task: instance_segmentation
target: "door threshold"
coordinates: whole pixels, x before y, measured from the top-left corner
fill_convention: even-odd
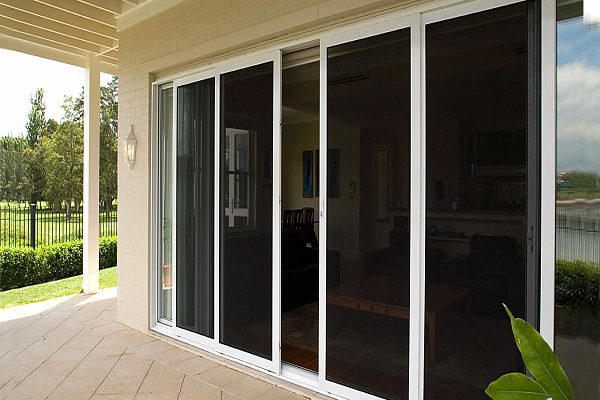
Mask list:
[[[319,378],[318,373],[309,370],[290,364],[282,362],[281,374],[282,376],[306,386],[311,387],[317,389],[319,382]]]

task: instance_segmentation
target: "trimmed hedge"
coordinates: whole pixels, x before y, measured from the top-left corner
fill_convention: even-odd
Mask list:
[[[593,311],[597,313],[600,312],[600,265],[581,261],[576,261],[556,260],[556,304],[570,307],[578,309],[583,309]]]
[[[81,240],[40,247],[36,249],[26,247],[18,248],[0,247],[0,290],[4,290],[36,284],[82,274],[83,258],[83,246]],[[99,238],[99,268],[102,269],[116,266],[117,258],[117,236]]]

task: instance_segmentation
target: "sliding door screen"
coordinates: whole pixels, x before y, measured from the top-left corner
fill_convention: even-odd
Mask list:
[[[220,175],[221,201],[220,308],[220,342],[227,345],[267,359],[272,359],[272,264],[273,186],[273,63],[270,62],[221,75],[221,171]]]
[[[173,167],[172,157],[173,149],[173,87],[166,88],[162,87],[159,90],[159,157],[158,162],[159,202],[158,219],[160,226],[159,264],[158,279],[158,318],[170,322],[172,318],[172,266],[173,261],[172,236],[172,225]]]
[[[326,376],[328,380],[385,398],[406,399],[408,394],[409,261],[410,138],[411,134],[410,29],[405,29],[331,47],[327,54],[327,243],[326,266],[327,270],[326,321]]]
[[[528,258],[537,254],[530,232],[538,229],[528,221],[536,212],[527,193],[535,192],[535,168],[530,167],[535,153],[536,128],[530,124],[535,118],[536,103],[535,90],[530,90],[535,67],[529,64],[536,51],[529,40],[532,1],[512,5],[426,25],[425,37],[426,43],[426,205],[425,378],[425,399],[459,398],[464,399],[483,399],[486,386],[502,374],[523,369],[520,355],[515,346],[508,317],[502,306],[506,304],[517,317],[536,319],[527,313],[527,271],[536,267]]]
[[[214,335],[213,319],[214,295],[213,263],[214,233],[213,223],[214,217],[214,97],[215,85],[214,78],[178,87],[177,92],[177,200],[176,204],[177,226],[176,314],[178,327],[209,337]]]

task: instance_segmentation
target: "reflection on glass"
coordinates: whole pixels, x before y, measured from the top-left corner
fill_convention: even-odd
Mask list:
[[[159,296],[159,318],[170,321],[172,317],[172,208],[172,156],[173,94],[173,88],[161,88],[159,96],[159,169],[159,209],[160,237],[161,242],[160,247],[159,284],[158,290]]]
[[[327,151],[327,283],[326,376],[328,380],[379,396],[392,399],[406,399],[408,394],[409,244],[410,152],[410,31],[405,29],[329,48],[328,53],[327,78],[328,82]]]
[[[213,296],[214,278],[213,254],[214,244],[214,125],[214,78],[179,87],[177,95],[177,271],[176,275],[177,287],[176,293],[177,303],[176,313],[177,319],[177,326],[213,338],[214,327]]]
[[[526,317],[527,214],[534,211],[528,205],[528,182],[534,172],[528,169],[528,87],[528,4],[521,3],[432,24],[426,27],[426,211],[425,374],[425,398],[432,400],[454,398],[479,400],[485,397],[483,390],[501,374],[523,369],[519,354],[515,347],[508,320],[500,303],[505,302],[516,315]]]
[[[221,179],[222,195],[220,277],[220,300],[221,342],[228,345],[268,359],[272,357],[272,203],[273,117],[273,66],[271,62],[222,75],[221,87],[221,148],[222,156]]]
[[[315,47],[284,54],[282,58],[282,163],[281,167],[282,177],[281,186],[282,208],[281,235],[281,305],[282,313],[281,332],[282,340],[281,357],[284,362],[315,372],[318,370],[318,289],[319,285],[318,228],[319,203],[318,180],[312,178],[318,174],[319,122],[319,64],[318,60],[319,48]],[[314,186],[313,196],[305,196],[305,182]]]
[[[225,214],[227,217],[227,223],[230,228],[238,227],[238,229],[243,226],[248,227],[252,222],[250,211],[251,206],[249,197],[252,183],[250,172],[250,165],[254,165],[254,161],[251,159],[255,153],[250,145],[250,139],[255,133],[245,130],[226,128],[225,160],[226,188],[225,205]],[[235,223],[236,219],[244,223]]]
[[[557,34],[558,63],[557,68],[557,162],[556,185],[556,270],[555,349],[573,385],[576,397],[580,399],[600,399],[600,156],[600,115],[597,110],[600,90],[600,31],[585,25],[582,16],[582,1],[567,2],[559,2]]]

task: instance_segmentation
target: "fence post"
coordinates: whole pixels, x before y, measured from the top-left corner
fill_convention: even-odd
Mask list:
[[[34,248],[35,250],[36,246],[36,204],[31,202],[30,207],[29,213],[30,219],[30,247]]]

